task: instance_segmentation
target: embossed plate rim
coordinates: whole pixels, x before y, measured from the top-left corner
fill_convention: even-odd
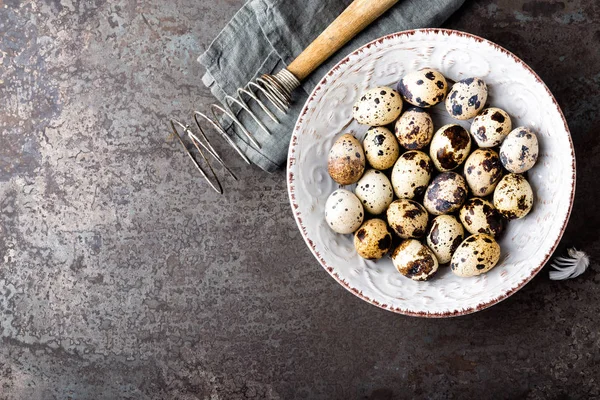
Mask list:
[[[555,98],[543,80],[522,60],[506,49],[488,40],[473,34],[455,30],[438,28],[426,28],[397,32],[374,40],[357,49],[339,62],[325,75],[309,96],[297,120],[289,147],[287,169],[287,178],[288,194],[295,219],[303,238],[313,254],[325,270],[341,285],[356,296],[374,305],[389,311],[405,315],[432,318],[441,318],[465,315],[480,311],[500,302],[515,293],[527,284],[546,264],[556,249],[564,233],[571,214],[574,200],[576,180],[576,164],[574,148],[569,128],[563,113]],[[329,77],[338,69],[349,62],[351,56],[356,56],[362,51],[377,44],[382,44],[387,40],[404,36],[409,38],[417,33],[465,37],[480,43],[484,43],[503,53],[514,60],[518,64],[538,82],[542,85],[563,121],[564,127],[569,142],[572,162],[571,166],[572,180],[568,209],[556,240],[542,262],[530,271],[532,272],[520,282],[507,290],[500,296],[489,301],[480,303],[470,308],[441,312],[416,312],[383,304],[363,294],[361,290],[350,285],[339,276],[333,267],[328,265],[318,252],[314,242],[307,234],[300,215],[295,210],[299,207],[295,202],[294,174],[291,170],[295,162],[294,154],[297,143],[297,133],[300,128],[302,120],[315,96],[326,84]]]

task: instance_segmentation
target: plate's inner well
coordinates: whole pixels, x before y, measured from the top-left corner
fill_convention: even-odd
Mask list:
[[[428,313],[441,315],[469,312],[488,306],[512,293],[539,271],[556,246],[568,218],[574,186],[574,158],[569,134],[560,110],[544,84],[521,62],[495,45],[471,36],[440,30],[425,30],[410,34],[396,34],[360,49],[331,71],[316,88],[299,119],[290,145],[288,177],[292,207],[307,243],[319,261],[342,284],[363,298],[387,309],[412,314]],[[505,110],[510,114],[514,127],[525,125],[536,131],[540,144],[539,160],[527,176],[534,192],[534,208],[524,219],[510,222],[500,241],[502,256],[497,266],[486,274],[472,278],[460,278],[451,273],[448,268],[442,268],[430,282],[415,282],[399,274],[387,256],[377,262],[365,261],[355,253],[351,235],[340,235],[329,229],[324,219],[324,208],[328,195],[339,186],[327,174],[327,154],[336,138],[343,133],[351,133],[361,140],[368,128],[352,120],[352,106],[360,93],[373,86],[384,85],[394,87],[401,76],[425,66],[440,70],[447,78],[455,81],[473,76],[481,77],[489,86],[488,104]],[[468,128],[469,123],[453,120],[441,104],[431,110],[436,129],[447,123],[459,123]]]

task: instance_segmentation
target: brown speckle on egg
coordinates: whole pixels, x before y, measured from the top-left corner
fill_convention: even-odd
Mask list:
[[[428,221],[428,214],[422,205],[414,201],[406,199],[400,199],[391,203],[387,210],[386,214],[387,220],[389,225],[399,237],[404,239],[411,238],[418,238],[423,236],[427,227]]]
[[[461,208],[459,214],[460,219],[466,230],[471,234],[484,233],[497,238],[502,232],[504,227],[503,219],[491,202],[480,198],[470,198]]]
[[[471,141],[469,133],[461,126],[456,124],[450,124],[442,127],[435,133],[431,142],[430,151],[430,156],[436,168],[442,172],[453,170],[463,163],[469,154],[471,147]]]
[[[443,101],[448,89],[446,79],[440,72],[430,68],[425,68],[418,71],[412,72],[401,79],[397,86],[398,91],[404,98],[407,102],[415,106],[424,108],[431,107],[440,102]]]
[[[430,143],[433,135],[433,123],[430,115],[420,108],[412,107],[404,112],[396,122],[395,127],[395,134],[401,146],[409,150],[415,150],[423,148]]]
[[[364,93],[358,100],[353,107],[353,115],[357,122],[361,124],[375,126],[383,126],[394,122],[400,114],[402,110],[403,104],[401,96],[391,88],[382,86],[373,88]]]
[[[365,150],[365,155],[371,167],[380,170],[385,170],[392,167],[398,158],[400,153],[400,149],[397,141],[393,133],[388,129],[384,127],[372,127],[367,132],[363,141],[363,146]]]
[[[491,194],[502,176],[502,165],[498,155],[493,149],[477,149],[469,156],[465,162],[465,177],[470,189],[475,196],[483,197]]]
[[[385,255],[390,249],[392,242],[392,238],[386,224],[383,220],[375,218],[365,222],[355,234],[354,239],[354,245],[357,252],[360,256],[366,259],[379,259]]]
[[[365,160],[362,146],[359,141],[350,134],[345,134],[336,140],[329,153],[328,160],[328,172],[332,179],[341,185],[347,185],[355,183],[359,180],[363,173],[365,168]]]
[[[338,233],[347,234],[354,232],[359,228],[363,221],[363,207],[360,200],[350,191],[343,189],[338,189],[331,194],[328,198],[325,205],[325,219],[331,229]]]
[[[501,251],[500,247],[493,237],[485,234],[476,234],[471,236],[460,244],[454,253],[451,259],[451,269],[454,274],[463,277],[469,277],[476,276],[489,271],[498,263]]]
[[[455,211],[461,207],[466,198],[467,192],[467,188],[465,180],[459,175],[453,172],[444,172],[437,176],[430,184],[425,193],[423,204],[429,213],[436,215],[440,215],[449,213]]]
[[[415,150],[403,153],[397,160],[392,170],[391,181],[396,196],[400,198],[412,199],[422,195],[431,178],[433,168],[431,160],[428,155],[421,151]]]
[[[377,215],[383,213],[387,208],[393,199],[393,190],[392,185],[386,175],[377,170],[371,169],[364,173],[363,177],[358,181],[355,190],[356,196],[361,200],[366,211],[373,215]]]
[[[453,117],[460,120],[465,120],[473,118],[478,114],[485,105],[487,100],[488,92],[485,82],[479,78],[468,78],[457,82],[453,85],[446,99],[446,108],[449,114]]]
[[[426,237],[426,241],[427,245],[437,257],[439,264],[446,264],[450,262],[452,255],[463,240],[464,238],[464,231],[463,227],[456,217],[449,215],[440,215],[435,218],[432,223],[429,232]]]
[[[392,255],[392,261],[397,270],[403,275],[413,280],[422,281],[430,279],[437,271],[439,265],[435,256],[429,248],[418,241],[413,239],[408,239],[401,243],[394,251]]]
[[[523,127],[519,127],[508,134],[500,148],[500,159],[503,165],[509,172],[516,173],[522,173],[532,168],[535,164],[537,160],[539,152],[539,146],[537,137],[530,129]]]
[[[531,186],[522,175],[510,173],[503,177],[497,185],[493,195],[493,203],[495,207],[501,215],[508,219],[517,219],[522,218],[529,213],[533,205],[533,192]]]

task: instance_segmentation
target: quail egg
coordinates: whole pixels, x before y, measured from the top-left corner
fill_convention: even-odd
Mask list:
[[[430,143],[433,135],[433,124],[431,116],[427,112],[420,108],[412,107],[405,111],[396,122],[395,127],[395,134],[401,146],[409,150],[415,150],[423,148]]]
[[[399,157],[400,149],[397,141],[392,132],[388,129],[384,127],[372,127],[367,132],[363,142],[366,159],[373,168],[380,170],[391,168]]]
[[[448,86],[445,77],[439,71],[429,68],[425,68],[418,71],[410,73],[399,81],[397,88],[407,102],[415,106],[422,107],[431,107],[443,101],[448,90]]]
[[[414,280],[419,281],[427,280],[433,276],[438,269],[438,261],[433,253],[429,248],[418,241],[413,239],[408,239],[401,243],[394,251],[392,255],[392,261],[397,270],[403,275]]]
[[[392,236],[385,222],[380,219],[370,219],[363,223],[363,225],[355,232],[354,239],[354,245],[357,252],[362,258],[369,259],[379,259],[385,255],[389,250],[392,244]]]
[[[497,238],[504,228],[502,218],[495,208],[492,203],[484,199],[475,197],[466,201],[459,211],[459,217],[466,230],[471,234],[484,233]]]
[[[326,201],[325,210],[325,215],[326,221],[332,230],[338,233],[345,234],[352,233],[358,229],[362,223],[364,218],[364,211],[360,200],[350,191],[343,189],[338,189],[331,194]]]
[[[463,163],[470,153],[471,145],[471,139],[469,134],[462,126],[455,124],[450,124],[441,127],[434,135],[430,147],[430,156],[436,168],[442,172],[453,170]]]
[[[527,215],[531,210],[533,203],[533,192],[531,187],[527,180],[522,175],[510,173],[504,176],[500,181],[494,191],[493,198],[493,203],[495,207],[502,216],[508,219],[520,219]]]
[[[492,236],[485,234],[477,234],[469,237],[462,242],[454,253],[451,260],[451,269],[454,274],[463,277],[469,277],[476,276],[489,271],[496,265],[499,260],[501,251],[499,246]]]
[[[504,139],[510,132],[512,128],[512,123],[508,114],[504,110],[497,108],[491,107],[484,110],[478,115],[474,119],[470,127],[470,131],[475,141],[479,147],[484,148],[494,147],[500,145]]]
[[[358,140],[350,134],[345,134],[338,138],[335,142],[330,150],[328,158],[328,170],[329,174],[334,181],[341,185],[347,185],[355,183],[360,179],[363,174],[365,167],[365,158],[362,146]]]
[[[508,134],[500,148],[500,159],[503,165],[509,172],[518,173],[522,173],[532,168],[536,162],[538,157],[539,149],[537,136],[528,128],[524,127],[518,127]]]
[[[385,174],[378,170],[371,169],[366,171],[362,178],[359,180],[355,189],[355,193],[362,203],[366,211],[373,215],[377,215],[383,213],[391,203],[393,200],[393,191],[391,183]]]
[[[452,255],[464,239],[464,230],[462,225],[454,216],[448,215],[440,215],[435,218],[427,235],[426,240],[427,245],[435,255],[440,265],[441,264],[446,264],[450,262]]]
[[[357,122],[361,124],[375,126],[381,126],[389,124],[395,121],[401,113],[403,105],[402,99],[398,92],[389,87],[381,86],[370,89],[365,92],[353,106],[353,115]]]
[[[433,163],[427,154],[417,150],[412,150],[404,153],[399,157],[394,166],[392,171],[391,178],[393,189],[397,197],[401,198],[412,199],[423,194],[431,178],[433,171]]]
[[[498,154],[492,149],[485,148],[475,150],[467,159],[465,163],[464,173],[467,182],[474,196],[482,197],[491,194],[502,176],[502,166]]]
[[[401,238],[405,239],[410,238],[418,238],[424,236],[428,222],[428,214],[422,205],[412,200],[404,199],[400,199],[391,203],[386,212],[388,224],[393,231]]]
[[[427,189],[424,197],[423,204],[427,211],[434,215],[440,215],[450,213],[459,209],[465,201],[467,193],[467,186],[463,177],[453,172],[444,172],[435,177]]]
[[[484,81],[478,78],[468,78],[457,82],[452,86],[445,103],[448,113],[453,117],[459,120],[466,120],[475,117],[482,109],[487,101],[488,91],[487,86]]]

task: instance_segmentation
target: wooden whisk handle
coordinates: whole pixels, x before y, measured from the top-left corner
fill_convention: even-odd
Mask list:
[[[399,1],[397,0],[354,0],[304,51],[286,68],[301,81],[304,80],[307,76],[351,39],[391,7]]]

